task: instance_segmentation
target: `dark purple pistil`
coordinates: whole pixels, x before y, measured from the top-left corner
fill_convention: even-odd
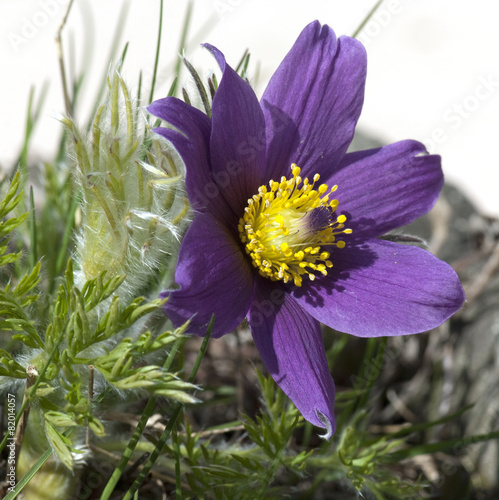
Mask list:
[[[307,228],[310,232],[315,233],[319,232],[326,229],[332,225],[336,222],[336,218],[332,209],[328,206],[321,206],[314,209],[307,213],[306,218],[306,222]]]

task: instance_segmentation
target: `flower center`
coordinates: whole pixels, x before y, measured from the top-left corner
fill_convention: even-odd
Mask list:
[[[327,276],[327,268],[334,266],[329,259],[331,253],[321,248],[335,246],[340,249],[345,247],[345,241],[335,239],[338,234],[350,234],[352,229],[344,229],[345,215],[334,215],[339,200],[328,198],[336,190],[337,186],[330,188],[324,183],[314,190],[314,185],[319,179],[319,174],[315,174],[312,183],[300,177],[300,169],[295,163],[291,167],[293,178],[287,179],[283,176],[280,182],[270,180],[268,189],[265,185],[258,188],[258,193],[248,200],[248,204],[238,226],[241,240],[245,245],[246,252],[251,256],[253,265],[258,269],[261,275],[274,281],[281,280],[286,283],[293,280],[295,285],[302,286],[303,275],[307,274],[310,280],[314,280],[317,272]]]

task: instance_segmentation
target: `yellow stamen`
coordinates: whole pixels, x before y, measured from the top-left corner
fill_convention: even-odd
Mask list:
[[[307,274],[312,282],[316,277],[315,272],[327,276],[327,269],[332,267],[329,251],[322,249],[323,246],[335,246],[340,249],[345,248],[345,241],[335,239],[338,234],[350,234],[352,229],[344,229],[344,224],[347,220],[345,215],[339,215],[334,219],[333,214],[338,206],[338,199],[329,200],[329,196],[337,189],[336,185],[330,189],[326,184],[322,184],[314,191],[314,185],[319,179],[319,174],[314,175],[312,182],[307,178],[302,179],[300,175],[301,169],[294,163],[291,167],[292,178],[288,179],[282,177],[279,182],[271,180],[268,188],[262,185],[258,190],[258,194],[249,199],[244,215],[239,221],[238,228],[241,240],[245,245],[246,252],[251,256],[253,265],[258,269],[261,275],[274,281],[281,280],[287,283],[291,281],[298,286],[302,285],[303,275]],[[318,210],[320,223],[326,222],[317,228],[313,210]]]

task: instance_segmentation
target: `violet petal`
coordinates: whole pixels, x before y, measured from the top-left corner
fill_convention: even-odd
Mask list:
[[[248,319],[255,343],[265,365],[276,382],[294,403],[305,419],[317,426],[327,429],[326,439],[335,432],[334,405],[334,383],[327,364],[321,331],[319,324],[297,305],[292,298],[278,287],[269,286],[263,279],[259,279],[255,287],[255,296],[249,312]]]
[[[302,170],[302,176],[312,178],[315,173],[324,174],[333,171],[346,152],[353,137],[355,127],[362,108],[367,64],[365,50],[361,43],[350,37],[337,38],[332,29],[315,21],[305,28],[272,77],[261,99],[266,122],[268,147],[267,158],[267,178],[277,180],[282,175],[289,176],[291,163],[296,163]]]
[[[367,244],[358,247],[350,246],[332,251],[331,260],[333,264],[326,277],[319,277],[313,282],[303,280],[305,285],[292,291],[293,296],[303,309],[319,321],[339,331],[362,337],[392,336],[419,333],[439,326],[463,305],[464,293],[457,274],[449,265],[422,249],[381,240],[370,240]]]
[[[212,173],[229,205],[237,218],[241,217],[248,199],[257,192],[265,167],[266,138],[264,117],[257,98],[251,86],[238,75],[225,61],[223,54],[210,44],[203,45],[215,56],[222,70],[223,74],[212,104],[212,131],[210,140]]]
[[[353,230],[353,238],[367,238],[380,236],[393,229],[409,223],[429,211],[435,203],[443,185],[443,177],[439,155],[427,155],[424,145],[416,141],[406,140],[375,149],[347,154],[339,166],[339,171],[333,174],[330,179],[321,179],[322,182],[339,185],[335,195],[339,201],[338,213],[347,214],[347,226]],[[345,238],[347,245],[349,236]]]
[[[158,127],[155,131],[170,141],[186,165],[186,188],[189,200],[194,209],[200,211],[208,211],[221,219],[226,219],[229,209],[222,197],[218,196],[219,190],[211,175],[211,167],[209,163],[209,140],[211,132],[211,121],[204,113],[176,98],[168,97],[154,102],[147,108],[150,113],[162,119],[179,130]]]
[[[209,214],[198,214],[192,223],[182,241],[175,276],[176,283],[180,286],[179,290],[162,292],[161,297],[171,296],[164,307],[165,312],[176,328],[192,317],[188,332],[204,336],[212,314],[216,314],[212,337],[219,337],[235,329],[245,317],[249,308],[253,289],[253,277],[251,267],[247,258],[242,252],[239,244],[222,224]]]

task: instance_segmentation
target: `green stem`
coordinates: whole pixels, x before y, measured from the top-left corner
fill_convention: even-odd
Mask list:
[[[289,441],[299,419],[298,415],[290,426],[283,441],[282,445],[276,454],[271,465],[267,471],[261,487],[256,497],[258,499],[263,499],[266,493],[270,484],[276,473],[278,468],[282,461],[283,456],[286,449]]]
[[[43,367],[34,383],[27,392],[27,396],[24,401],[16,417],[15,422],[16,429],[20,419],[23,414],[26,407],[32,400],[31,396],[36,393],[37,388],[42,381],[47,370],[59,349],[59,345],[65,337],[65,331],[67,327],[67,322],[66,326],[63,330],[60,336],[54,346],[51,352],[47,361]],[[4,438],[0,444],[0,453],[6,445],[8,437],[7,433]]]
[[[75,223],[75,214],[78,207],[78,203],[77,198],[73,197],[69,208],[69,212],[62,240],[57,259],[56,264],[56,270],[55,277],[60,275],[65,264],[66,255],[70,240],[73,235],[73,230]],[[52,291],[55,284],[55,279],[51,283],[51,289]]]
[[[351,37],[356,38],[373,15],[377,10],[381,4],[383,0],[378,0],[378,1],[370,11],[355,31],[353,35]]]
[[[51,448],[49,448],[41,455],[33,465],[29,471],[22,477],[16,485],[13,491],[9,492],[4,498],[4,500],[12,500],[16,498],[22,491],[25,487],[38,472],[51,456],[53,452]],[[64,436],[68,437],[74,429],[72,426],[63,433]]]
[[[117,50],[119,41],[123,32],[123,30],[126,25],[126,20],[130,4],[130,0],[124,2],[123,1],[119,16],[117,21],[112,43],[107,59],[108,63],[106,67],[105,74],[101,80],[101,84],[96,97],[93,101],[95,105],[89,117],[94,117],[99,106],[99,103],[102,102],[102,98],[106,85],[107,80],[106,77],[109,66],[115,57]],[[90,130],[92,123],[92,119],[89,119],[87,129]]]
[[[177,404],[173,411],[169,421],[167,425],[150,456],[143,468],[141,472],[123,498],[123,500],[131,500],[146,477],[162,451],[167,440],[176,422],[178,417],[183,409],[184,404]],[[206,334],[192,370],[187,381],[192,384],[205,353],[214,323],[214,316],[212,316]]]
[[[174,425],[172,433],[173,442],[174,444],[175,466],[176,491],[176,499],[182,500],[183,496],[182,495],[181,480],[180,457],[180,448],[177,437],[177,425]]]
[[[158,66],[160,49],[162,32],[163,12],[163,0],[160,0],[160,5],[159,24],[157,41],[155,57],[154,67],[150,92],[149,99],[149,103],[152,102],[153,98],[156,81]]]
[[[146,425],[154,410],[157,400],[156,396],[149,399],[135,430],[120,460],[106,486],[99,500],[105,500],[109,499],[131,457],[144,430]],[[185,338],[179,338],[173,346],[165,362],[163,368],[168,371],[174,359],[182,344],[185,340]]]
[[[187,7],[180,41],[178,50],[178,54],[184,54],[185,44],[186,40],[192,12],[192,1],[190,1]],[[176,63],[174,73],[175,76],[173,90],[172,96],[176,93],[177,83],[179,80],[181,68],[182,58],[183,57],[179,56]]]
[[[32,268],[35,266],[38,259],[37,254],[37,237],[36,216],[34,200],[33,188],[34,187],[30,186],[30,217],[29,221],[30,229],[30,267]]]

